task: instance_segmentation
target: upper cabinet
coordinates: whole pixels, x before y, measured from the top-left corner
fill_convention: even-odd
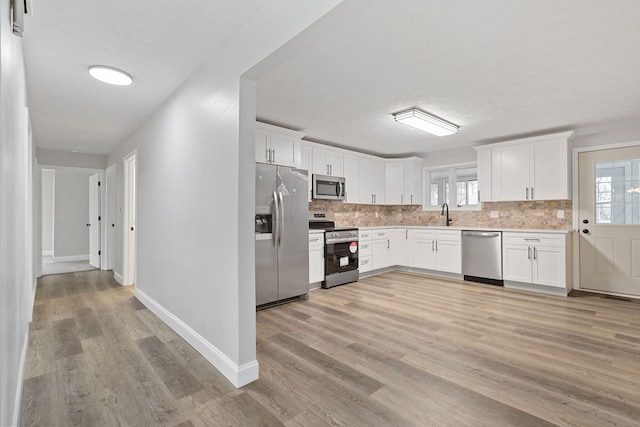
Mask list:
[[[386,184],[386,168],[385,161],[371,156],[361,156],[359,164],[359,195],[359,203],[374,204],[385,204]]]
[[[574,132],[565,132],[476,147],[478,159],[480,194],[481,201],[515,201],[538,200],[562,200],[571,198],[570,185],[570,142],[573,137]]]
[[[343,167],[343,153],[336,150],[314,146],[313,149],[313,160],[312,173],[316,174],[336,176],[340,177],[344,176]]]
[[[343,169],[345,181],[345,203],[359,203],[360,192],[359,187],[360,178],[359,157],[354,154],[344,154],[343,159]]]
[[[420,205],[422,201],[422,159],[418,158],[409,158],[407,159],[391,159],[386,161],[386,204],[395,205]]]
[[[256,122],[256,135],[255,139],[256,143],[255,157],[255,161],[259,163],[264,163],[295,167],[300,166],[301,159],[300,142],[304,134],[302,133],[264,123]]]

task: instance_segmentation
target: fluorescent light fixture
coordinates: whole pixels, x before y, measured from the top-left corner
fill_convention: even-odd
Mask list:
[[[131,76],[127,73],[121,70],[112,67],[100,65],[93,65],[89,67],[89,74],[96,79],[109,84],[116,85],[124,86],[132,84],[133,81]]]
[[[457,133],[459,126],[446,121],[416,108],[412,108],[408,110],[393,114],[395,121],[411,126],[438,136],[444,136]]]

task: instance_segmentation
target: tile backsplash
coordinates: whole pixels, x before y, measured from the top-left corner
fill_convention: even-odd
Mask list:
[[[458,227],[520,229],[572,229],[572,200],[555,200],[550,201],[502,202],[483,202],[481,210],[477,211],[451,211],[452,225]],[[355,226],[359,227],[395,225],[416,226],[437,226],[444,225],[444,217],[440,215],[440,211],[423,211],[421,206],[351,204],[329,201],[314,201],[309,203],[309,211],[319,211],[334,212],[337,226]],[[498,212],[498,218],[491,218],[491,211]],[[558,210],[564,211],[564,218],[558,218]]]

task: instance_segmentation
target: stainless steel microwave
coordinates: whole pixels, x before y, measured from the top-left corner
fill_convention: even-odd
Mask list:
[[[343,177],[313,174],[312,183],[312,199],[337,200],[344,200],[346,193],[345,178]]]

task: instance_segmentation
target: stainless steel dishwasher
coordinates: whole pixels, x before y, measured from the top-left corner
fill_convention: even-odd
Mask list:
[[[503,286],[502,263],[502,233],[498,231],[478,231],[462,230],[462,273],[465,280],[496,285]]]

